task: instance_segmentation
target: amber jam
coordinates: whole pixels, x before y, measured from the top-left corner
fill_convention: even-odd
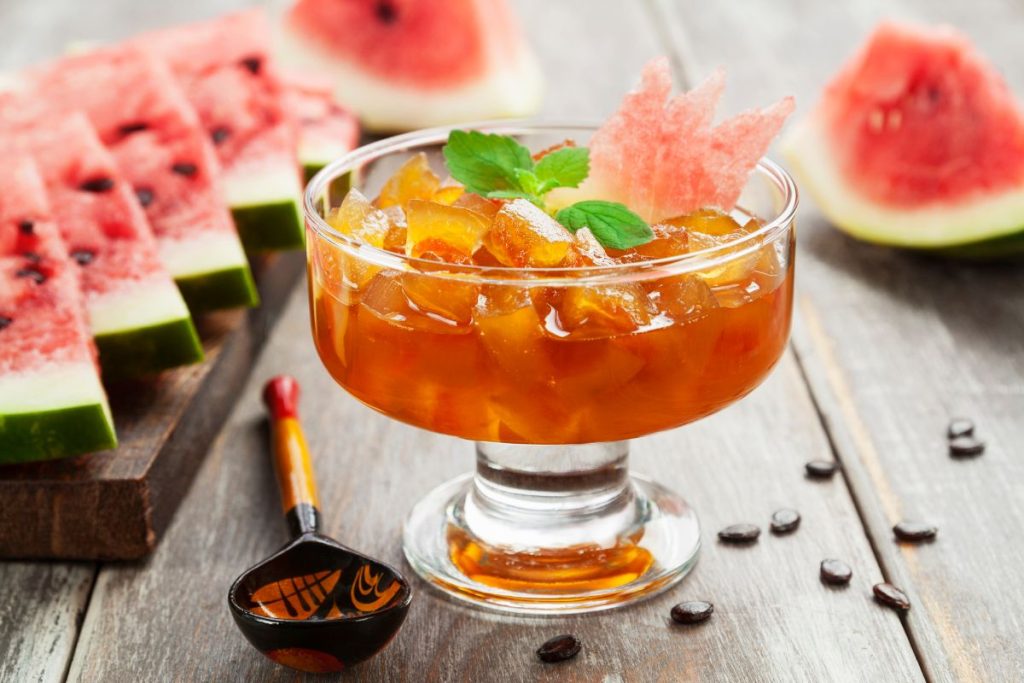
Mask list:
[[[743,240],[762,225],[748,216],[703,210],[654,225],[655,240],[622,252],[602,248],[586,229],[571,233],[526,200],[490,201],[438,181],[416,156],[393,177],[373,203],[354,190],[327,218],[333,229],[379,248],[420,259],[389,267],[315,231],[310,233],[310,299],[315,343],[324,364],[339,384],[365,404],[391,417],[419,427],[472,440],[538,444],[565,444],[625,440],[688,423],[728,405],[755,388],[781,355],[788,336],[792,295],[792,231]],[[688,266],[663,260],[715,247],[715,256]],[[534,278],[526,271],[503,275],[500,268],[581,270],[546,271]]]

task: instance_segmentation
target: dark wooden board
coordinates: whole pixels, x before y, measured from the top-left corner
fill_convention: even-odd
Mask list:
[[[198,322],[207,358],[203,363],[161,374],[150,380],[108,387],[119,438],[118,449],[73,458],[0,468],[0,558],[138,559],[151,552],[174,514],[209,446],[226,418],[270,327],[305,267],[302,253],[267,257],[254,264],[263,303],[255,310],[222,312],[204,317]]]
[[[798,301],[794,341],[803,370],[837,451],[885,575],[908,591],[915,605],[904,621],[926,672],[933,681],[1023,681],[1024,592],[1019,569],[1024,522],[1022,445],[1024,436],[1024,268],[1018,265],[973,265],[930,259],[857,242],[832,229],[805,194],[799,216]],[[913,0],[840,3],[788,1],[768,3],[708,3],[689,0],[661,4],[697,76],[722,63],[730,69],[729,104],[749,106],[789,92],[797,95],[800,115],[810,108],[827,80],[881,18],[892,16],[931,23],[948,22],[966,32],[1002,72],[1016,94],[1024,93],[1021,33],[1024,22],[1024,5],[1000,0],[953,1]],[[950,417],[972,416],[989,448],[979,459],[956,461],[948,457],[945,430]],[[904,518],[929,520],[940,528],[938,540],[920,547],[895,543],[891,526]]]

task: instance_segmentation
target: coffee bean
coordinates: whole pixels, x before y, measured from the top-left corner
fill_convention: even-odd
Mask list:
[[[852,569],[843,561],[836,559],[826,559],[821,562],[820,569],[820,577],[823,582],[835,585],[845,585],[852,579]]]
[[[873,592],[876,600],[881,604],[901,612],[905,612],[909,610],[911,606],[908,596],[902,591],[891,584],[887,583],[878,583],[873,588]]]
[[[695,624],[705,621],[710,618],[714,610],[713,604],[705,601],[688,601],[677,604],[672,608],[670,614],[673,621],[682,624]]]
[[[967,457],[980,455],[984,452],[985,446],[983,442],[972,436],[968,435],[956,437],[950,440],[949,445],[950,455],[956,457]]]
[[[974,432],[975,426],[972,420],[965,418],[955,418],[950,421],[947,431],[947,438],[952,439],[962,436],[971,436]]]
[[[731,525],[719,531],[718,536],[722,541],[730,543],[752,543],[758,539],[760,532],[760,528],[752,524],[741,523]]]
[[[33,234],[34,230],[34,222],[30,220],[23,220],[19,222],[18,227],[20,232],[25,235],[29,235]]]
[[[229,128],[221,126],[213,129],[211,132],[211,137],[212,141],[215,145],[219,145],[230,137],[231,133]]]
[[[111,178],[105,177],[97,177],[85,181],[79,185],[79,189],[89,192],[96,193],[102,193],[111,190],[114,186],[114,182]]]
[[[16,271],[15,276],[18,278],[27,278],[32,280],[37,284],[43,284],[47,278],[42,272],[37,269],[32,267],[28,267]]]
[[[147,187],[136,188],[135,192],[137,199],[142,207],[145,208],[149,206],[153,201],[155,197],[153,190]]]
[[[793,531],[797,529],[800,523],[801,519],[799,512],[792,509],[780,509],[773,513],[771,521],[771,529],[774,534],[785,534]]]
[[[262,65],[262,59],[257,56],[252,56],[240,60],[240,63],[243,67],[254,75],[260,72]]]
[[[817,460],[813,460],[805,463],[805,470],[808,477],[818,479],[831,479],[836,472],[839,466],[833,461]]]
[[[149,125],[144,122],[131,122],[120,126],[118,130],[122,136],[127,136],[137,132],[140,132],[148,129]]]
[[[79,265],[84,266],[89,264],[95,259],[95,252],[87,249],[77,249],[70,253],[71,258],[76,261]]]
[[[42,258],[37,252],[27,251],[22,254],[23,258],[31,263],[36,264],[41,262]]]
[[[177,162],[172,165],[171,170],[175,173],[188,177],[192,177],[197,173],[198,169],[195,164],[186,162]]]
[[[555,637],[545,642],[537,649],[536,654],[541,661],[548,663],[552,663],[564,661],[575,657],[580,651],[581,647],[581,643],[575,636],[568,634]]]
[[[927,541],[934,539],[937,533],[937,527],[923,522],[906,521],[902,521],[893,527],[893,531],[896,537],[902,541],[916,542]]]
[[[0,315],[0,330],[2,330],[9,326],[13,323],[13,319],[4,315]]]

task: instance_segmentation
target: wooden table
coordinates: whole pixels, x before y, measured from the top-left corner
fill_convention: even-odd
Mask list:
[[[420,584],[405,628],[385,654],[352,671],[344,681],[684,681],[697,680],[1024,681],[1024,584],[1019,577],[1024,540],[1024,270],[1018,267],[954,265],[859,244],[829,228],[806,197],[800,215],[798,292],[792,348],[769,380],[748,399],[699,424],[639,441],[634,448],[636,467],[683,492],[702,514],[706,544],[698,568],[679,587],[643,605],[599,615],[548,620],[507,618],[454,606]],[[161,545],[148,561],[138,564],[6,563],[0,567],[0,679],[7,681],[296,680],[295,674],[257,657],[232,625],[224,599],[231,577],[281,544],[285,533],[269,468],[258,388],[273,373],[292,372],[306,387],[304,414],[321,481],[326,530],[365,551],[399,563],[399,524],[408,505],[428,489],[472,465],[469,445],[402,426],[371,412],[336,388],[321,367],[310,342],[304,289],[295,292],[228,423]],[[1023,5],[1006,0],[827,3],[795,0],[768,2],[522,0],[516,4],[549,77],[546,115],[596,118],[608,114],[649,56],[669,52],[682,82],[692,82],[720,63],[728,67],[730,111],[794,93],[805,110],[830,74],[883,14],[951,22],[968,31],[1003,70],[1015,91],[1024,95]],[[0,0],[0,68],[55,54],[69,38],[110,39],[162,23],[207,15],[240,3],[229,0],[164,3]],[[715,529],[740,520],[765,524],[772,511],[785,505],[802,511],[800,531],[740,549],[713,543]],[[973,416],[988,447],[981,459],[954,462],[946,453],[944,427],[953,415]],[[568,665],[542,666],[532,654],[540,641],[570,631],[584,639],[584,653]],[[667,620],[671,604],[694,597],[715,601],[715,616],[700,628],[679,629]],[[889,529],[902,518],[927,519],[941,528],[937,542],[921,546],[896,545]],[[871,602],[871,585],[885,578],[906,589],[915,605],[905,619]],[[825,557],[843,558],[855,569],[852,586],[832,591],[818,582],[818,563]],[[801,469],[809,458],[841,459],[845,473],[829,482],[808,482]]]

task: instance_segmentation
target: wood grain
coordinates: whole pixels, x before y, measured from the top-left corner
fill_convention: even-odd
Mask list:
[[[1024,463],[1018,455],[1024,432],[1024,270],[1012,266],[955,264],[857,243],[833,231],[805,196],[801,209],[798,272],[802,286],[794,341],[806,376],[838,450],[886,575],[909,591],[915,604],[905,623],[932,680],[991,681],[1024,679],[1024,653],[1018,642],[1024,630],[1024,595],[1013,547],[1024,532]],[[730,68],[730,104],[750,106],[792,91],[806,112],[830,75],[883,15],[950,23],[966,31],[1003,72],[1017,93],[1024,91],[1019,38],[1024,9],[1019,3],[985,0],[969,3],[909,1],[898,2],[814,3],[791,1],[756,6],[752,3],[662,3],[663,16],[672,16],[698,74],[722,62]],[[984,456],[970,462],[949,459],[944,433],[950,417],[971,416],[988,447]],[[924,546],[896,545],[890,527],[904,518],[929,520],[940,528],[938,541]]]
[[[638,441],[634,448],[636,468],[684,492],[703,516],[705,547],[699,566],[679,588],[642,605],[606,614],[556,619],[514,619],[451,605],[419,581],[408,623],[387,651],[343,677],[347,681],[726,681],[921,680],[921,673],[897,616],[870,601],[870,586],[881,576],[842,478],[826,483],[806,481],[801,468],[807,459],[830,456],[830,448],[792,356],[787,356],[765,385],[742,403],[694,426]],[[403,514],[429,488],[473,466],[471,445],[399,425],[365,408],[338,388],[323,370],[311,345],[305,292],[296,291],[233,414],[159,549],[144,566],[105,566],[99,576],[70,671],[71,681],[136,680],[157,673],[169,680],[296,681],[296,674],[259,658],[235,630],[224,602],[231,578],[284,542],[258,393],[263,381],[275,373],[293,373],[305,388],[302,411],[319,478],[325,530],[357,548],[396,564],[402,564],[399,536]],[[598,118],[611,111],[646,59],[661,50],[654,20],[641,5],[604,0],[580,6],[531,0],[518,3],[523,21],[543,59],[550,85],[547,114]],[[732,522],[754,521],[766,528],[772,510],[785,506],[797,507],[804,515],[803,527],[791,537],[765,536],[751,549],[715,544],[714,531]],[[537,662],[532,651],[549,637],[569,630],[584,639],[584,652],[571,663],[550,667]],[[711,622],[689,630],[672,625],[667,614],[674,601],[703,597],[717,603]],[[838,591],[818,581],[818,563],[828,556],[842,557],[855,568],[854,585]]]

